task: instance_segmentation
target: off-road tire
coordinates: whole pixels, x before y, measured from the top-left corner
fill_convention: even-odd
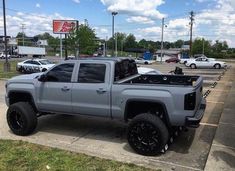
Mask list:
[[[167,143],[169,138],[169,132],[166,126],[162,120],[158,117],[154,115],[145,113],[143,114],[137,115],[130,123],[128,127],[127,135],[127,139],[129,144],[133,149],[135,151],[139,154],[148,156],[152,156],[156,155],[162,151]]]
[[[37,125],[37,116],[35,111],[34,111],[32,106],[27,102],[18,102],[9,106],[8,110],[7,111],[7,119],[8,125],[12,132],[17,135],[24,136],[31,134],[35,129]]]

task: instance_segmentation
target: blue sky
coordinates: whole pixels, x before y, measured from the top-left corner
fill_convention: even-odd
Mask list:
[[[164,17],[167,25],[164,31],[165,40],[172,41],[179,39],[189,40],[189,12],[193,10],[195,14],[194,32],[193,33],[194,38],[203,37],[212,41],[216,40],[227,41],[231,47],[235,47],[235,0],[150,0],[6,0],[8,34],[14,36],[20,31],[20,25],[25,23],[25,33],[30,36],[41,33],[46,31],[52,33],[52,19],[77,19],[81,24],[86,18],[88,21],[90,26],[95,29],[97,36],[104,38],[111,36],[111,11],[118,11],[118,14],[115,18],[115,30],[118,32],[132,33],[136,36],[137,40],[144,38],[148,40],[160,41],[161,29],[161,18]],[[0,21],[0,31],[3,35],[2,24],[2,18]]]

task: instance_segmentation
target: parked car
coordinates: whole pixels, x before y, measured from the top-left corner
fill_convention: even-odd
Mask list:
[[[142,58],[138,58],[134,61],[138,64],[151,64],[155,62],[156,61],[150,60],[146,60]]]
[[[213,60],[215,60],[215,58],[209,58],[202,54],[198,54],[200,55],[194,55],[194,58],[184,58],[180,59],[180,62],[178,63],[185,64],[189,61],[192,60],[194,60],[200,57],[207,58],[212,61]]]
[[[187,61],[186,65],[187,67],[191,67],[192,69],[199,68],[213,68],[218,69],[223,68],[227,66],[225,62],[220,61],[216,61],[216,60],[205,57],[199,57],[199,58],[188,60],[190,61]]]
[[[157,75],[138,75],[136,63],[133,59],[125,58],[97,58],[64,61],[54,67],[43,73],[37,73],[13,77],[6,82],[6,91],[5,100],[8,107],[7,114],[7,118],[8,126],[14,134],[24,136],[29,135],[34,132],[37,126],[38,117],[43,115],[57,113],[72,115],[82,115],[103,117],[107,118],[120,120],[124,122],[128,122],[127,137],[128,142],[133,149],[138,153],[144,155],[155,155],[163,150],[167,150],[169,141],[175,133],[174,130],[180,129],[180,126],[194,127],[198,127],[201,120],[204,114],[206,102],[202,95],[203,80],[201,76],[195,76]]]
[[[5,53],[0,53],[0,57],[1,59],[5,59],[6,58]],[[8,54],[7,53],[7,58],[10,59],[12,57]]]
[[[164,61],[167,63],[172,63],[170,62],[174,63],[178,63],[180,60],[179,59],[175,57],[172,57]]]
[[[55,65],[56,64],[54,64],[48,60],[46,59],[30,59],[26,60],[22,62],[17,63],[17,65],[16,70],[23,73],[27,73],[40,72],[44,72],[46,71]]]
[[[75,55],[70,55],[66,58],[70,60],[71,60],[75,59]]]

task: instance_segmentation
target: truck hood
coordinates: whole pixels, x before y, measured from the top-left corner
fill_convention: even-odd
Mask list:
[[[14,81],[15,83],[15,81],[24,82],[30,82],[30,80],[33,80],[37,78],[44,73],[34,73],[32,74],[26,74],[18,76],[13,77],[7,81],[10,82]]]

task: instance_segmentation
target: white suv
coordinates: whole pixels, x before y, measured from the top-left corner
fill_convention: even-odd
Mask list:
[[[17,65],[16,69],[17,71],[25,73],[26,72],[43,72],[47,71],[47,70],[55,65],[56,64],[54,64],[48,60],[46,59],[29,59],[22,62],[19,62]]]

